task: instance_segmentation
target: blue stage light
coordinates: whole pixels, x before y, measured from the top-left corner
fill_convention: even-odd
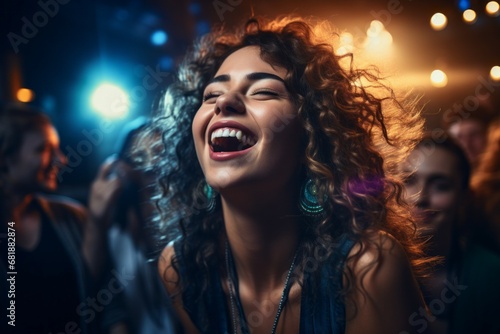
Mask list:
[[[93,109],[99,113],[103,117],[109,119],[121,119],[127,116],[131,105],[129,97],[123,89],[116,85],[109,83],[103,83],[97,87],[92,94],[90,102]]]
[[[465,11],[465,10],[470,8],[470,1],[468,0],[459,0],[458,6],[461,11]]]
[[[166,43],[168,39],[168,36],[166,32],[162,30],[156,30],[151,36],[151,43],[158,46],[162,45]]]

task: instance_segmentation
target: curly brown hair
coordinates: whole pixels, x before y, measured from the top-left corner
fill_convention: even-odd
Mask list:
[[[213,211],[204,210],[206,200],[202,187],[204,176],[198,163],[190,129],[194,116],[202,102],[203,90],[228,55],[246,46],[259,46],[263,60],[287,70],[286,84],[298,107],[298,116],[302,125],[304,166],[301,175],[304,182],[308,177],[315,183],[325,215],[304,218],[304,231],[300,251],[301,267],[318,246],[331,253],[343,235],[363,245],[370,245],[370,235],[379,231],[387,232],[398,240],[406,251],[417,276],[423,273],[425,261],[422,251],[422,243],[416,240],[416,228],[407,206],[402,199],[402,182],[398,167],[422,137],[423,120],[413,98],[400,103],[393,90],[386,86],[376,71],[355,69],[352,63],[352,54],[336,55],[333,44],[336,37],[324,23],[309,23],[300,18],[286,17],[274,20],[250,19],[241,31],[231,32],[221,28],[203,37],[185,59],[180,68],[176,82],[169,87],[159,107],[153,126],[163,132],[164,151],[154,164],[163,172],[159,180],[157,204],[159,233],[166,243],[182,235],[184,257],[192,261],[186,261],[186,274],[181,278],[180,287],[184,289],[191,283],[188,277],[206,275],[220,264],[220,238],[224,230],[219,198]],[[200,292],[205,294],[208,286],[206,281]],[[364,246],[353,257],[361,257]],[[173,267],[178,270],[174,256]]]

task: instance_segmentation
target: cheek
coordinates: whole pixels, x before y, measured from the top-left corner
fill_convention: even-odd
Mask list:
[[[260,122],[263,128],[272,133],[278,136],[280,133],[284,133],[295,130],[298,128],[298,124],[297,111],[290,106],[281,106],[276,107],[270,106],[257,113],[255,113],[256,117],[260,118]]]
[[[191,128],[193,141],[195,146],[197,157],[201,164],[202,161],[202,154],[205,144],[205,136],[206,128],[208,123],[207,118],[205,113],[198,111],[195,116],[193,120]]]
[[[196,140],[200,139],[204,140],[207,127],[213,115],[213,107],[209,105],[205,106],[201,106],[196,113],[193,118],[191,128],[193,136]]]
[[[459,201],[458,196],[452,192],[448,192],[444,193],[438,193],[431,195],[430,199],[432,208],[435,209],[445,211],[453,211],[458,209]]]
[[[40,160],[40,167],[43,168],[48,168],[51,164],[53,160],[53,155],[50,153],[45,153],[41,155]]]
[[[272,147],[279,146],[280,150],[275,152],[275,153],[279,152],[298,153],[300,144],[300,138],[301,128],[297,116],[297,114],[289,110],[283,110],[279,112],[263,114],[260,121],[261,125],[263,140],[266,145],[271,145]]]
[[[484,138],[478,137],[479,138],[475,138],[474,142],[474,146],[479,150],[483,148],[486,144],[486,141],[482,139]]]

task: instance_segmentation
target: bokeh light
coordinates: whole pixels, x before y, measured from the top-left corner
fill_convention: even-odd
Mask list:
[[[342,32],[339,37],[341,45],[353,45],[354,41],[354,38],[352,34],[348,32]]]
[[[25,88],[20,88],[17,92],[16,96],[18,100],[18,101],[26,103],[33,101],[34,97],[34,94],[32,90]]]
[[[336,49],[336,54],[340,56],[353,52],[354,48],[354,38],[352,34],[348,32],[342,32],[339,37],[340,41],[340,46]]]
[[[94,110],[101,114],[104,118],[113,119],[119,119],[123,118],[128,114],[130,107],[130,102],[129,97],[122,88],[116,85],[108,83],[103,83],[95,89],[91,97],[91,105]]]
[[[491,1],[487,3],[485,9],[486,9],[486,13],[491,16],[498,16],[500,13],[500,6],[498,2],[494,1]]]
[[[432,72],[430,76],[431,83],[434,87],[441,88],[446,86],[448,82],[448,79],[446,73],[441,70],[437,69],[433,71]]]
[[[463,20],[467,23],[471,24],[475,22],[476,22],[477,16],[475,11],[471,9],[468,9],[463,12]]]
[[[382,53],[380,52],[387,51],[387,47],[391,45],[393,41],[392,35],[386,30],[382,22],[377,20],[373,20],[370,25],[369,29],[367,31],[367,38],[365,42],[365,48],[373,52]]]
[[[500,81],[500,66],[493,66],[490,71],[490,77],[495,81]]]
[[[168,36],[166,32],[162,30],[156,30],[151,36],[151,43],[154,45],[160,46],[166,43],[168,39]]]
[[[433,29],[437,31],[443,30],[447,25],[447,23],[448,21],[446,16],[442,13],[436,13],[431,17],[430,22],[430,24]]]
[[[371,21],[369,29],[367,31],[367,36],[370,37],[375,37],[379,36],[381,32],[385,30],[385,28],[382,22],[378,20],[374,20],[372,21]]]

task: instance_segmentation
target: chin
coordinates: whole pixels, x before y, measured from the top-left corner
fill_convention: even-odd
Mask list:
[[[39,187],[41,191],[49,192],[53,192],[57,190],[57,182],[55,181],[49,181],[47,182],[46,182]]]
[[[225,169],[220,169],[216,171],[211,171],[206,177],[207,183],[213,188],[218,191],[221,189],[227,188],[231,185],[234,178],[231,173],[228,169],[224,168]]]

